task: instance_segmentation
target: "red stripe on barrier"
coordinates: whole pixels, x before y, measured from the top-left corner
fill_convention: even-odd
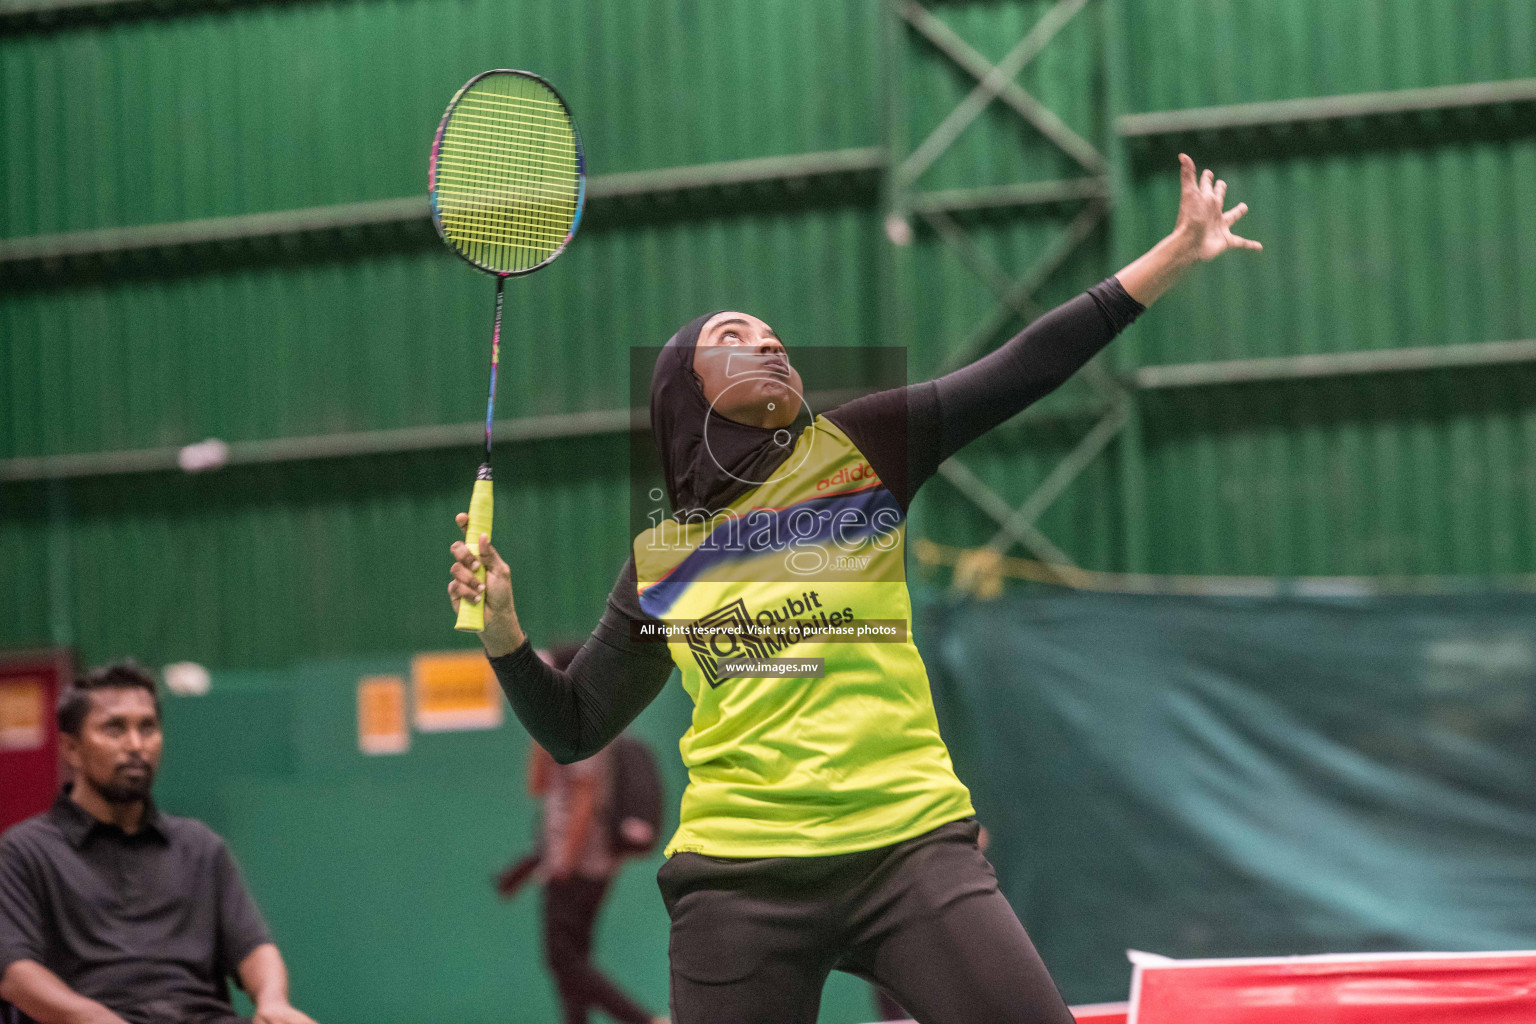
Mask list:
[[[1301,1021],[1336,1024],[1531,1024],[1536,1021],[1536,952],[1478,954],[1360,955],[1251,960],[1175,961],[1138,964],[1133,985],[1134,1024],[1294,1024]]]

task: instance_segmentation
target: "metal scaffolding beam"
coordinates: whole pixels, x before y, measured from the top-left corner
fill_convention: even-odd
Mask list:
[[[1103,219],[1108,209],[1106,201],[1092,201],[1084,207],[1056,240],[1037,256],[1036,260],[999,298],[998,305],[989,317],[970,332],[966,338],[946,355],[943,366],[946,371],[968,363],[984,354],[987,348],[1018,316],[1017,310],[1028,307],[1034,295],[1087,239]]]
[[[484,435],[484,422],[474,422],[231,442],[219,467],[372,456],[383,456],[481,445]],[[144,473],[179,471],[185,446],[165,446],[153,448],[0,459],[0,484]],[[590,411],[509,419],[496,423],[493,440],[498,444],[554,440],[649,431],[649,412],[645,408]],[[1059,423],[1104,415],[1101,404],[1084,404],[1027,409],[1012,422],[1035,424]],[[807,404],[816,409],[830,409],[864,393],[850,389],[807,393]]]
[[[0,275],[20,265],[115,256],[204,245],[233,244],[320,233],[425,226],[431,221],[426,197],[418,196],[254,214],[44,235],[0,240]],[[697,191],[786,184],[879,172],[886,164],[885,150],[879,146],[595,176],[588,181],[588,202],[594,205],[661,201]]]
[[[429,217],[426,197],[420,196],[244,215],[53,234],[0,240],[0,271],[19,264],[125,255],[137,252],[226,243],[245,242],[319,232],[385,228],[426,223]]]
[[[1016,77],[1085,6],[1088,0],[1058,0],[996,66],[992,64],[944,22],[916,0],[889,0],[887,7],[895,17],[922,36],[944,56],[978,81],[974,88],[911,153],[900,159],[893,153],[891,174],[892,216],[903,223],[910,214],[923,219],[996,296],[999,308],[959,346],[960,361],[951,355],[946,367],[979,354],[1010,321],[1038,313],[1031,298],[1044,282],[1087,237],[1102,218],[1111,198],[1105,157],[1014,81]],[[994,99],[1004,102],[1069,157],[1088,170],[1091,176],[1055,181],[1036,181],[922,193],[910,188]],[[1021,277],[1013,278],[981,250],[949,214],[1034,205],[1051,205],[1084,200],[1088,204],[1057,241]]]
[[[1148,526],[1145,445],[1139,396],[1130,388],[1122,401],[1127,414],[1113,453],[1119,484],[1119,511],[1124,567],[1132,572],[1146,570],[1151,537]],[[1104,141],[1114,206],[1108,225],[1108,272],[1128,264],[1137,256],[1140,228],[1132,211],[1135,202],[1129,141],[1113,130]],[[1127,0],[1104,0],[1101,22],[1102,32],[1099,58],[1104,82],[1104,121],[1111,125],[1131,109],[1133,91],[1130,79],[1131,54],[1127,26]],[[1105,360],[1122,375],[1141,363],[1140,331],[1130,330],[1116,344]]]
[[[1152,390],[1227,385],[1445,369],[1497,366],[1536,362],[1536,339],[1362,351],[1140,367],[1129,375],[1129,383],[1138,390]]]
[[[63,18],[102,18],[131,12],[164,11],[174,7],[169,0],[0,0],[0,32],[36,27],[51,28]],[[212,0],[180,0],[174,6],[213,6]]]
[[[902,188],[909,188],[1007,86],[1045,47],[1056,34],[1087,4],[1088,0],[1058,0],[998,65],[989,68],[976,86],[929,135],[918,147],[895,167],[893,174]]]
[[[880,172],[886,167],[887,157],[885,149],[877,146],[721,162],[656,170],[608,174],[590,178],[588,185],[588,200],[599,202],[622,199],[650,199],[695,190],[801,182],[819,178]]]
[[[0,17],[16,17],[32,15],[43,16],[90,8],[106,10],[125,8],[142,0],[4,0],[0,5]]]
[[[331,458],[397,454],[477,445],[484,441],[484,423],[480,422],[340,433],[298,437],[230,442],[220,467],[265,464]],[[173,471],[180,470],[183,446],[166,446],[155,448],[0,460],[0,482],[17,482]],[[647,411],[621,409],[505,420],[497,424],[493,435],[496,442],[531,441],[627,432],[647,425]]]
[[[1126,138],[1142,138],[1165,135],[1280,126],[1367,117],[1386,117],[1536,102],[1536,78],[1264,102],[1123,115],[1115,120],[1117,133]]]
[[[1100,224],[1110,205],[1109,165],[1103,155],[1015,81],[1016,77],[1087,4],[1088,0],[1058,0],[996,66],[917,0],[889,0],[890,10],[950,61],[976,79],[978,84],[909,155],[892,155],[892,215],[900,219],[912,214],[922,219],[996,297],[995,309],[944,357],[945,370],[980,356],[1010,323],[1039,314],[1033,296]],[[1087,172],[1088,177],[922,193],[911,188],[994,99],[1005,104]],[[1071,565],[1071,559],[1034,525],[1038,516],[1120,429],[1123,398],[1121,385],[1099,368],[1090,375],[1097,391],[1110,402],[1110,411],[1020,508],[1014,509],[958,460],[948,460],[939,473],[999,525],[991,544],[1004,551],[1018,542],[1053,564]],[[1070,202],[1085,204],[1061,234],[1019,275],[1002,269],[967,233],[951,214],[1033,205],[1053,205]]]
[[[997,186],[930,191],[910,194],[906,207],[910,213],[921,216],[933,213],[960,213],[1036,205],[1048,205],[1081,200],[1108,199],[1110,194],[1107,179],[1100,177],[1085,177],[1053,181],[1028,182]]]
[[[961,568],[971,559],[980,583],[1005,577],[1063,585],[1076,589],[1123,593],[1241,597],[1352,598],[1391,595],[1437,595],[1536,590],[1536,573],[1486,576],[1364,576],[1312,577],[1161,575],[1103,572],[1003,556],[976,558],[990,549],[960,548],[920,538],[913,543],[913,552],[922,565]]]
[[[326,459],[400,454],[480,445],[484,440],[484,422],[473,422],[228,442],[224,456],[214,468]],[[155,448],[0,459],[0,483],[36,481],[172,471],[181,470],[184,446],[164,446]],[[495,425],[493,440],[499,444],[563,439],[649,430],[649,412],[645,407],[545,415],[502,420]],[[840,389],[806,393],[806,402],[811,408],[830,409],[865,392]],[[1092,410],[1077,409],[1039,414],[1041,420],[1083,415]]]
[[[1032,521],[1024,521],[1009,503],[957,458],[950,458],[940,465],[938,473],[964,496],[997,523],[1001,533],[1030,550],[1049,564],[1073,567],[1074,561],[1035,527]]]
[[[986,546],[1001,554],[1007,554],[1014,539],[1035,525],[1039,518],[1049,507],[1082,473],[1120,432],[1126,421],[1125,406],[1116,404],[1094,427],[1011,514]]]
[[[998,89],[997,98],[1006,104],[1082,166],[1091,175],[1104,175],[1107,171],[1107,165],[1102,155],[1088,142],[1067,126],[1061,118],[1010,78]],[[896,9],[900,17],[957,65],[969,73],[981,83],[986,83],[995,70],[993,65],[951,28],[915,0],[899,0]]]

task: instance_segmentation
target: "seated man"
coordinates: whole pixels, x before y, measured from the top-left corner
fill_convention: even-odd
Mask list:
[[[0,998],[40,1024],[232,1024],[237,1021],[225,979],[234,974],[256,1003],[255,1024],[314,1024],[288,1003],[286,969],[223,841],[202,823],[161,813],[149,797],[162,746],[158,700],[153,679],[129,662],[94,670],[61,693],[58,709],[61,748],[74,778],[48,811],[16,825],[0,836]]]

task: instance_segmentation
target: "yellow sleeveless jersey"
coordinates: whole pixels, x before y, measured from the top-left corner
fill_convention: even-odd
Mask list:
[[[853,442],[823,416],[798,436],[791,454],[770,479],[707,522],[669,519],[640,534],[633,543],[641,608],[673,628],[666,640],[695,708],[680,749],[690,780],[682,801],[680,827],[665,850],[725,857],[818,856],[862,851],[902,841],[974,813],[967,788],[958,780],[938,729],[925,667],[910,635],[911,605],[904,578],[905,515]],[[824,678],[723,676],[721,667],[750,670],[763,658],[823,659]]]

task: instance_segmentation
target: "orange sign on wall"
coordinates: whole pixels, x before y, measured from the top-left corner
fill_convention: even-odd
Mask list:
[[[494,672],[482,651],[472,650],[418,655],[412,659],[412,679],[415,729],[426,732],[497,728],[503,721],[503,697]]]
[[[46,717],[47,711],[47,693],[44,678],[37,676],[22,676],[0,680],[0,750],[9,751],[35,750],[43,747],[47,739]]]
[[[407,719],[405,683],[399,676],[369,676],[359,680],[357,693],[358,735],[359,748],[365,754],[395,754],[407,752],[410,745],[410,732]]]

